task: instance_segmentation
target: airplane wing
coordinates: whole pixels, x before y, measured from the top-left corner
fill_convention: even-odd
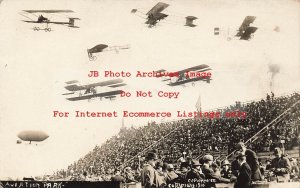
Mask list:
[[[180,75],[188,71],[195,71],[203,69],[210,67],[209,66],[205,64],[201,64],[203,65],[199,65],[192,67],[179,71],[178,70],[179,75]]]
[[[202,64],[203,65],[193,66],[195,67],[190,67],[190,68],[179,71],[178,72],[179,75],[177,83],[178,82],[180,82],[182,80],[186,80],[186,79],[190,80],[190,78],[186,77],[185,73],[188,72],[193,72],[198,71],[196,72],[201,72],[209,70],[211,70],[208,65]]]
[[[248,26],[255,21],[256,17],[254,16],[246,16],[241,26],[240,27]]]
[[[110,80],[102,82],[99,82],[91,84],[79,86],[79,85],[74,84],[66,86],[65,87],[68,91],[72,91],[72,92],[74,91],[85,90],[89,88],[94,87],[100,86],[100,87],[112,85],[121,83],[124,81],[121,79],[113,79],[115,80]]]
[[[249,40],[251,37],[251,33],[252,35],[255,31],[256,33],[257,27],[247,27],[244,33],[241,35],[240,40]]]
[[[205,78],[203,77],[194,77],[196,78],[187,79],[171,83],[169,83],[166,85],[172,86],[176,86],[184,84],[191,82],[193,82],[203,80],[208,82],[209,83],[211,79],[210,77]]]
[[[66,25],[71,24],[68,22],[56,22],[48,21],[50,22],[46,22],[44,23],[53,24]]]
[[[179,85],[193,81],[197,81],[200,79],[190,78],[185,78],[185,73],[189,71],[198,72],[202,72],[211,70],[208,65],[202,64],[197,66],[191,67],[187,69],[182,70],[177,72],[178,78],[177,82],[172,83],[167,84],[171,86]],[[171,81],[171,78],[169,77],[162,79],[163,82],[167,81]],[[162,69],[155,72],[161,73],[159,72],[164,72],[167,70]],[[200,80],[203,79],[207,79],[202,77]]]
[[[23,20],[24,22],[31,23],[43,23],[52,24],[67,25],[71,23],[68,22],[55,22],[49,21],[43,22],[33,21]]]
[[[23,22],[30,23],[40,23],[38,21],[34,21],[22,20]]]
[[[78,83],[78,80],[73,80],[65,82],[67,84],[71,84]]]
[[[109,85],[108,87],[113,88],[122,87],[120,86],[125,86],[127,84],[123,83],[119,83],[121,84]]]
[[[156,71],[155,72],[159,73],[167,71],[165,69],[161,69]]]
[[[149,15],[147,16],[152,15],[156,15],[161,12],[169,6],[169,4],[164,3],[160,2],[156,4],[146,15]]]
[[[70,25],[70,27],[76,27],[78,26],[74,26],[74,22],[76,22],[73,20],[81,20],[78,18],[69,18],[69,22],[61,22],[47,21],[41,23],[45,23],[50,24],[67,25]],[[39,23],[41,22],[35,21],[26,21],[24,22],[35,23]]]
[[[117,97],[115,96],[110,96],[106,97],[103,98],[107,99],[115,99]]]
[[[101,93],[94,94],[81,96],[79,97],[77,97],[65,98],[70,101],[87,100],[90,99],[97,97],[113,98],[115,98],[115,96],[121,94],[122,90],[117,90],[113,91]]]
[[[24,12],[31,13],[72,13],[75,11],[69,10],[23,10]]]
[[[100,44],[93,47],[94,48],[88,49],[89,54],[90,53],[96,53],[101,52],[106,48],[109,46],[105,44]]]

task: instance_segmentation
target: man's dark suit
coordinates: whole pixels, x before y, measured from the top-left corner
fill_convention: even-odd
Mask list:
[[[240,169],[240,170],[239,174],[237,178],[237,182],[235,183],[234,188],[250,188],[251,186],[251,174],[252,174],[250,166],[249,166],[246,161],[245,163],[243,163]]]
[[[257,157],[255,152],[249,149],[248,148],[245,152],[246,157],[246,161],[250,167],[252,172],[252,180],[262,180],[262,177],[259,166],[258,157]]]
[[[193,168],[191,170],[187,172],[185,179],[186,179],[186,182],[189,182],[189,180],[195,180],[193,179],[202,180],[205,178],[204,175],[205,174],[199,174],[201,173],[197,170]]]
[[[202,170],[203,174],[204,174],[206,179],[213,180],[215,180],[215,182],[211,182],[210,182],[205,186],[208,187],[215,187],[215,183],[216,181],[216,183],[230,183],[230,180],[225,178],[220,177],[222,176],[216,175],[215,175],[214,171],[208,166],[207,165],[203,165]]]

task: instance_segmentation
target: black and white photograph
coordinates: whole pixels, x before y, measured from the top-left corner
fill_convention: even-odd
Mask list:
[[[300,188],[300,0],[60,0],[0,0],[0,179],[0,188]]]

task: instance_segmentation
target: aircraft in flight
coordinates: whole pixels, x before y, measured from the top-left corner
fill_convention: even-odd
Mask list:
[[[168,73],[167,74],[165,69],[163,69],[156,71],[156,72],[158,76],[156,77],[162,77],[162,81],[165,82],[170,82],[166,85],[173,86],[184,85],[184,84],[192,82],[193,87],[194,86],[196,81],[205,81],[208,83],[210,83],[211,77],[211,73],[209,72],[211,69],[208,65],[202,64],[203,65],[199,65],[185,69],[179,71]]]
[[[95,61],[97,58],[98,57],[92,54],[97,53],[108,51],[115,51],[117,54],[119,51],[120,50],[129,49],[130,47],[129,45],[117,46],[109,46],[105,44],[99,44],[97,45],[92,48],[87,50],[88,56],[90,61]]]
[[[147,24],[149,28],[150,28],[157,25],[158,22],[167,18],[171,14],[162,13],[168,6],[169,8],[169,4],[163,3],[164,2],[159,2],[146,13],[145,13],[138,9],[132,9],[131,12],[145,19],[146,19],[145,25],[146,24]],[[192,22],[198,18],[194,16],[186,16],[185,19],[185,26],[191,27],[195,27],[196,25]],[[169,23],[173,24],[170,22],[169,22]]]
[[[105,81],[84,85],[79,85],[77,80],[74,80],[66,82],[67,86],[65,86],[65,89],[69,91],[69,93],[65,93],[61,95],[72,95],[78,92],[78,96],[74,97],[66,98],[67,100],[72,101],[88,100],[89,101],[99,97],[101,101],[102,99],[103,98],[112,100],[116,98],[116,96],[121,94],[123,90],[117,89],[115,89],[126,85],[122,79],[114,79],[106,81]],[[96,87],[105,87],[109,89],[110,89],[110,91],[100,92],[97,91]]]
[[[28,19],[29,20],[21,20],[27,23],[43,24],[47,24],[45,28],[35,27],[32,29],[35,31],[43,30],[46,32],[50,32],[51,30],[51,28],[49,26],[50,24],[65,25],[72,28],[80,28],[77,26],[75,26],[75,20],[80,20],[79,18],[75,17],[71,17],[64,15],[70,13],[74,13],[74,11],[70,10],[23,10],[23,12],[19,14]],[[49,17],[53,17],[55,16],[62,17],[66,17],[64,18],[69,20],[67,21],[54,21],[49,19]],[[46,13],[47,17],[44,16]]]
[[[17,140],[17,144],[21,144],[23,140],[24,141],[28,141],[30,145],[32,141],[33,142],[41,142],[47,139],[49,136],[48,134],[42,131],[30,130],[25,130],[27,131],[22,131],[17,135],[20,140]]]
[[[234,36],[233,36],[229,34],[229,28],[227,31],[227,39],[229,41],[233,39],[246,40],[250,40],[252,37],[253,39],[254,34],[258,28],[256,27],[250,26],[250,24],[251,24],[255,21],[256,17],[254,16],[246,16],[243,21],[236,33],[235,32]],[[214,29],[214,35],[219,35],[220,33],[220,29],[221,28],[217,27],[215,28]],[[222,32],[226,32],[226,31],[222,31]]]

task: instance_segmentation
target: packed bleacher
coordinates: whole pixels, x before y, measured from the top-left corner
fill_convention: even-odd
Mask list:
[[[92,151],[68,167],[68,169],[59,171],[52,175],[50,179],[59,179],[76,180],[85,179],[100,181],[109,181],[115,176],[120,176],[124,177],[124,181],[131,179],[135,181],[140,181],[141,176],[140,172],[145,161],[145,157],[150,151],[154,151],[161,162],[161,168],[168,169],[170,164],[180,177],[180,171],[184,164],[189,164],[194,160],[200,160],[207,154],[211,154],[214,158],[216,169],[221,170],[222,163],[228,154],[234,151],[237,144],[242,141],[246,143],[247,147],[256,152],[271,151],[278,147],[288,150],[299,146],[300,140],[299,132],[300,124],[300,96],[298,92],[287,96],[275,97],[273,93],[264,99],[246,103],[242,103],[238,102],[234,105],[221,109],[216,110],[222,114],[235,111],[246,112],[246,118],[204,118],[184,119],[177,121],[158,124],[152,123],[142,127],[138,127],[122,128],[118,134],[108,140],[100,146],[96,146]],[[299,160],[294,162],[299,165]],[[259,134],[261,129],[265,130]],[[252,142],[247,142],[251,138]]]

